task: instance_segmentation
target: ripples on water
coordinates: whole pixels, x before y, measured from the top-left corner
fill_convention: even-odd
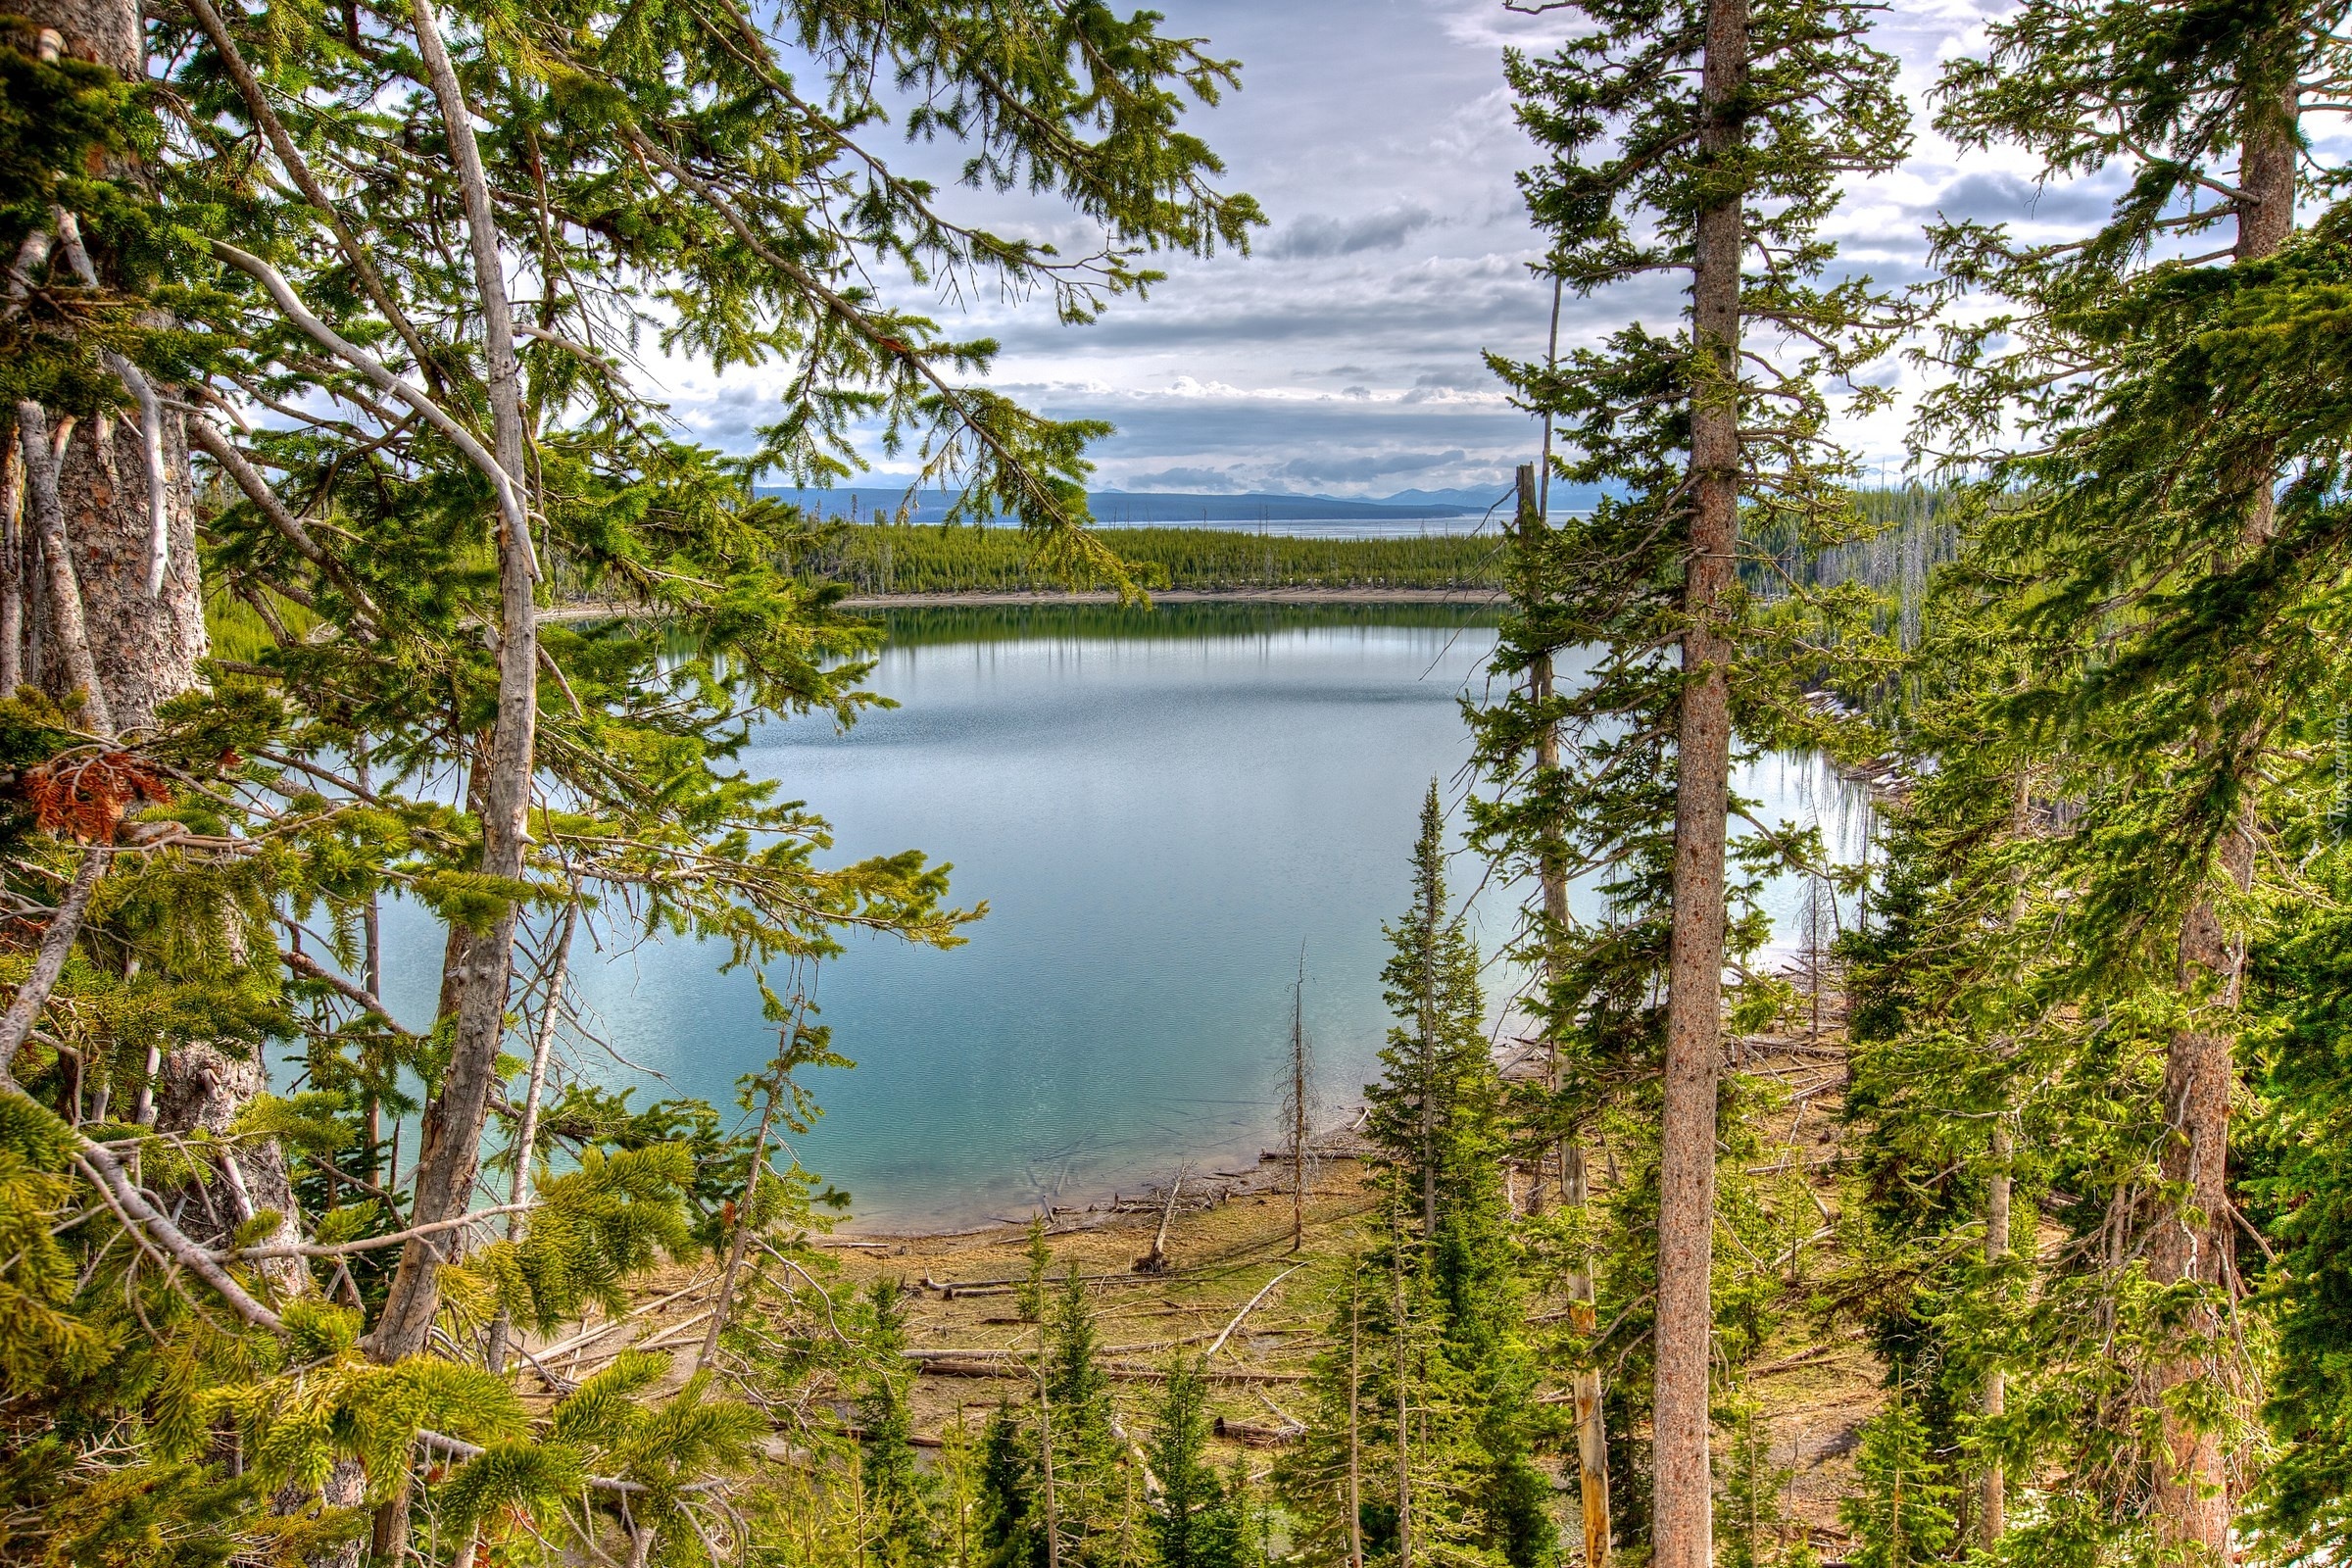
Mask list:
[[[956,902],[990,904],[966,946],[946,954],[859,936],[815,977],[815,1002],[857,1070],[812,1078],[828,1113],[797,1152],[855,1198],[860,1221],[903,1226],[1013,1215],[1166,1174],[1179,1159],[1247,1163],[1274,1135],[1293,977],[1304,943],[1306,1022],[1326,1102],[1350,1102],[1372,1075],[1388,1020],[1379,1001],[1380,924],[1406,905],[1406,858],[1421,795],[1434,775],[1458,800],[1467,743],[1458,702],[1478,689],[1494,635],[1492,613],[1442,607],[1179,606],[1145,614],[1080,607],[894,612],[873,687],[901,703],[839,735],[818,719],[767,726],[742,760],[831,818],[841,858],[916,847],[953,863]],[[732,1108],[733,1084],[772,1048],[751,976],[717,974],[715,953],[677,941],[575,961],[583,997],[622,1054],[664,1077],[645,1098],[693,1094]],[[1859,831],[1848,792],[1819,763],[1775,758],[1742,782],[1772,815],[1825,815],[1835,843]],[[406,1012],[429,1009],[437,935],[417,917],[401,921]],[[632,1074],[582,1050],[584,1068],[620,1083]],[[1782,886],[1771,901],[1786,928],[1801,894]],[[1511,915],[1473,908],[1492,945]],[[1454,874],[1457,897],[1479,882],[1466,862]]]

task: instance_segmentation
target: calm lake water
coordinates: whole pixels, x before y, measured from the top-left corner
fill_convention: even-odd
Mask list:
[[[965,946],[946,953],[860,936],[813,976],[813,998],[856,1070],[810,1076],[827,1113],[796,1150],[805,1163],[854,1195],[859,1223],[888,1229],[1016,1215],[1165,1177],[1185,1158],[1204,1169],[1248,1162],[1274,1141],[1294,985],[1303,945],[1305,1019],[1326,1104],[1350,1103],[1372,1076],[1388,1020],[1380,1001],[1381,922],[1403,912],[1418,803],[1434,776],[1455,804],[1467,746],[1458,702],[1479,689],[1495,633],[1482,615],[1441,608],[1293,609],[1182,605],[1142,616],[1103,610],[935,611],[899,615],[872,684],[902,705],[839,734],[820,719],[770,725],[743,760],[832,819],[843,858],[916,847],[953,863],[956,902],[991,906]],[[587,1045],[572,1045],[580,1069],[653,1099],[694,1094],[732,1109],[735,1081],[773,1051],[751,975],[719,975],[714,952],[676,941],[575,959],[582,993],[617,1050],[665,1081],[650,1083]],[[1777,759],[1743,782],[1774,817],[1827,820],[1851,841],[1852,796],[1817,763]],[[430,1010],[432,963],[409,963],[396,991],[404,1014]],[[1509,923],[1508,895],[1488,891],[1472,906],[1491,943]],[[438,938],[417,919],[398,947],[438,960]],[[1457,900],[1478,890],[1478,866],[1463,858],[1453,872]],[[1795,891],[1775,890],[1784,920],[1793,920]]]

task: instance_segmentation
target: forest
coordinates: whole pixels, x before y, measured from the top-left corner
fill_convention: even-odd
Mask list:
[[[1106,530],[1100,536],[1128,579],[1148,589],[1206,590],[1313,587],[1336,588],[1490,589],[1499,586],[1503,549],[1496,535],[1436,533],[1393,538],[1332,539],[1254,533],[1229,528],[1152,526]],[[933,526],[912,523],[850,524],[812,523],[788,558],[805,576],[847,584],[858,595],[980,592],[1052,592],[1110,584],[1111,567],[1082,578],[1042,568],[1022,533],[1010,528]]]
[[[2352,89],[2344,5],[2020,0],[1914,104],[1862,0],[1557,0],[1557,43],[1503,52],[1542,289],[1623,308],[1592,342],[1473,345],[1530,419],[1515,510],[1482,540],[1367,546],[1348,572],[1495,582],[1507,596],[1492,678],[1463,710],[1470,801],[1400,822],[1383,994],[1396,1022],[1344,1149],[1289,1107],[1279,1269],[1202,1309],[1170,1191],[1150,1252],[1114,1267],[1042,1214],[1009,1276],[968,1283],[1002,1339],[951,1358],[916,1343],[917,1316],[960,1290],[829,1242],[845,1198],[792,1152],[850,1055],[812,1008],[813,975],[855,939],[953,949],[985,909],[923,850],[839,856],[823,811],[736,765],[758,721],[854,722],[888,623],[845,611],[849,593],[966,578],[1112,586],[1139,618],[1156,581],[1331,580],[1336,545],[1088,528],[1091,421],[1051,419],[989,388],[995,355],[876,276],[1018,293],[1070,323],[1149,309],[1157,259],[1246,250],[1265,217],[1186,117],[1237,87],[1243,63],[1098,0],[638,0],[630,5],[33,0],[0,23],[0,1560],[113,1568],[830,1565],[1511,1568],[2338,1563],[2352,1546],[2352,215],[2330,127]],[[728,1103],[625,1097],[552,1064],[592,947],[693,938],[759,986],[776,1043]],[[1846,188],[1903,159],[1923,118],[1957,148],[2113,197],[2073,242],[1935,218],[1928,277],[1879,283],[1838,257]],[[848,481],[880,432],[993,532],[827,534],[754,484]],[[1826,754],[1876,781],[1875,856],[1846,865],[1738,795],[1748,759]],[[686,441],[632,371],[649,343],[710,370],[779,366],[791,387],[745,453]],[[1801,1372],[1835,1356],[1865,1370],[1839,1497],[1800,1517],[1772,1442]],[[1097,243],[1073,251],[986,225],[894,160],[905,137],[956,148],[972,188],[1027,191]],[[1913,489],[1867,489],[1847,432],[1892,402],[1891,363],[1919,368]],[[420,1031],[386,1004],[385,926],[394,906],[433,922],[438,1004]],[[1772,961],[1759,890],[1776,874],[1810,887],[1803,961]],[[1158,1272],[1192,1331],[1111,1343],[1113,1314]],[[1525,894],[1504,952],[1480,951],[1461,901],[1474,884]],[[1271,1370],[1220,1357],[1264,1299],[1295,1353]],[[1487,1023],[1502,984],[1529,1033],[1505,1061]],[[1577,515],[1544,507],[1553,481],[1612,497]]]

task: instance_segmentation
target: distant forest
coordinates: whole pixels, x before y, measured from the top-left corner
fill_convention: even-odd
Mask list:
[[[1506,540],[1494,526],[1476,533],[1359,539],[1303,537],[1217,528],[1156,526],[1113,530],[1101,537],[1145,587],[1203,591],[1289,588],[1499,589],[1505,586]],[[812,528],[791,546],[791,570],[807,579],[844,582],[858,595],[1053,591],[1068,588],[1018,529],[913,523],[857,524],[833,521]],[[1929,571],[1955,554],[1958,537],[1936,492],[1915,488],[1856,491],[1853,511],[1861,538],[1823,549],[1766,537],[1750,539],[1742,573],[1752,591],[1769,600],[1785,578],[1822,586],[1853,581],[1888,598],[1889,613],[1900,618],[1906,641],[1916,640],[1920,606]],[[1075,584],[1103,587],[1106,575]]]

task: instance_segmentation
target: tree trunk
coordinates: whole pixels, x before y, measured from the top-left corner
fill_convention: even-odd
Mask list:
[[[1597,1364],[1576,1369],[1571,1376],[1577,1438],[1581,1507],[1586,1568],[1607,1568],[1611,1545],[1606,1431]],[[1539,880],[1547,929],[1555,938],[1569,918],[1566,871],[1558,822],[1552,823],[1539,857]],[[1597,1328],[1595,1284],[1589,1257],[1569,1272],[1566,1282],[1571,1324],[1579,1334],[1592,1335]],[[1581,1144],[1572,1139],[1563,1142],[1559,1151],[1562,1205],[1579,1208],[1590,1199],[1585,1154]],[[1534,468],[1522,465],[1517,475],[1521,530],[1544,527],[1544,501]],[[1560,767],[1557,726],[1546,722],[1538,731],[1536,763],[1539,783]],[[1555,672],[1549,653],[1537,658],[1530,672],[1531,697],[1541,706],[1553,697]],[[1549,1041],[1548,1088],[1556,1098],[1561,1089],[1558,1041]],[[1544,972],[1547,982],[1555,978],[1556,952],[1547,940]],[[1534,1200],[1541,1200],[1542,1177],[1540,1160]],[[1556,341],[1558,293],[1555,287],[1553,333]]]
[[[1360,1383],[1360,1309],[1361,1288],[1360,1268],[1351,1264],[1349,1294],[1348,1436],[1347,1492],[1349,1568],[1363,1568],[1364,1559],[1361,1528],[1359,1391]]]
[[[2152,1278],[2167,1284],[2195,1282],[2218,1292],[2227,1288],[2233,1238],[2228,1190],[2228,1123],[2235,1079],[2234,1033],[2228,1016],[2235,1011],[2245,950],[2224,930],[2211,900],[2199,900],[2184,922],[2180,944],[2180,981],[2184,990],[2215,987],[2201,1027],[2178,1031],[2169,1044],[2163,1105],[2168,1134],[2160,1166],[2165,1182],[2186,1194],[2186,1209],[2164,1214],[2148,1251]],[[2290,85],[2280,98],[2250,103],[2241,135],[2235,262],[2256,262],[2275,254],[2294,231],[2299,100]],[[2232,1508],[2221,1435],[2165,1413],[2156,1469],[2156,1503],[2168,1539],[2202,1551],[2212,1562],[2228,1562]],[[2222,1325],[2212,1309],[2199,1308],[2186,1326],[2186,1352],[2157,1369],[2157,1400],[2186,1382],[2224,1376],[2211,1350]],[[2242,819],[2221,843],[2220,868],[2241,892],[2252,885],[2257,826],[2249,800]],[[2276,532],[2274,475],[2265,464],[2242,534],[2245,547],[2257,550]]]
[[[531,1168],[556,1026],[567,978],[568,957],[576,927],[579,906],[576,898],[566,906],[547,974],[543,999],[533,1037],[533,1049],[524,1099],[512,1148],[513,1168],[508,1202],[511,1208],[506,1227],[509,1241],[519,1239],[525,1225],[524,1205],[530,1201],[532,1187]],[[503,1373],[513,1327],[510,1314],[502,1308],[491,1328],[486,1363],[492,1373]]]
[[[1412,1568],[1411,1476],[1409,1454],[1409,1363],[1407,1342],[1406,1300],[1402,1263],[1402,1228],[1398,1226],[1392,1256],[1395,1317],[1392,1338],[1392,1358],[1396,1389],[1396,1463],[1397,1497],[1396,1516],[1399,1568]]]
[[[428,0],[415,0],[416,30],[462,185],[484,333],[485,365],[497,464],[514,487],[498,508],[500,597],[497,713],[481,787],[483,838],[480,871],[492,877],[517,878],[523,869],[535,739],[537,653],[534,597],[536,570],[527,518],[518,506],[525,448],[519,380],[499,237],[467,108]],[[481,932],[453,935],[445,990],[457,1000],[451,1057],[439,1094],[425,1112],[415,1172],[411,1224],[431,1223],[461,1214],[470,1199],[504,1021],[517,910],[509,904]],[[394,1361],[422,1349],[437,1309],[442,1237],[423,1237],[407,1244],[368,1349],[377,1360]]]
[[[24,681],[24,464],[14,437],[0,443],[0,698],[13,697]]]
[[[154,1093],[155,1126],[169,1132],[202,1131],[224,1137],[238,1110],[268,1087],[263,1064],[204,1041],[181,1044],[164,1058]],[[263,1139],[221,1152],[217,1158],[222,1179],[219,1194],[233,1211],[221,1215],[218,1239],[264,1211],[277,1214],[279,1222],[265,1239],[269,1244],[289,1246],[301,1243],[288,1162],[279,1143]],[[261,1260],[255,1268],[281,1297],[308,1292],[315,1284],[308,1262],[295,1256]]]
[[[1575,1369],[1570,1385],[1575,1420],[1586,1568],[1607,1568],[1613,1545],[1607,1457],[1607,1439],[1600,1371],[1596,1363]],[[1568,1277],[1571,1322],[1578,1333],[1591,1336],[1597,1328],[1594,1283],[1589,1260]],[[1589,1198],[1584,1149],[1572,1143],[1566,1151],[1563,1201],[1570,1206],[1581,1206]]]
[[[58,486],[71,562],[103,699],[115,729],[131,732],[152,726],[157,705],[194,685],[196,662],[208,652],[194,537],[194,513],[182,416],[167,405],[160,413],[169,564],[160,594],[147,592],[151,524],[145,439],[139,422],[102,416],[80,421],[58,463]],[[30,0],[22,9],[36,29],[54,29],[66,55],[107,66],[130,80],[145,79],[146,66],[142,12],[135,0]],[[61,696],[72,670],[54,665],[48,671],[22,666],[25,678],[42,678]],[[101,284],[122,283],[103,245],[90,256]],[[63,254],[52,255],[52,270],[63,275]]]
[[[1712,1545],[1710,1437],[1711,1269],[1722,975],[1726,944],[1725,864],[1730,742],[1729,664],[1735,651],[1722,626],[1723,599],[1733,585],[1740,457],[1737,386],[1744,206],[1736,194],[1700,212],[1696,220],[1692,292],[1693,374],[1690,469],[1694,495],[1684,604],[1671,938],[1661,1136],[1654,1399],[1654,1562],[1657,1568],[1710,1568]],[[1746,0],[1715,0],[1708,10],[1702,81],[1701,157],[1720,161],[1743,139],[1736,106],[1749,73]]]
[[[78,423],[60,463],[60,488],[74,575],[80,587],[82,620],[115,729],[127,733],[152,729],[159,705],[196,685],[195,663],[209,652],[197,564],[193,500],[188,486],[184,419],[168,406],[161,414],[168,528],[164,591],[150,597],[147,587],[151,530],[144,437],[135,420],[101,416]]]
[[[2012,1178],[2010,1164],[2013,1153],[2012,1135],[2004,1120],[1992,1132],[1990,1152],[1992,1166],[1988,1183],[1985,1225],[1984,1255],[1987,1265],[1998,1265],[2010,1250]],[[1980,1483],[1979,1532],[1981,1544],[1988,1554],[1996,1550],[2005,1529],[2005,1471],[1997,1456],[1986,1464]],[[1982,1391],[1982,1412],[1985,1418],[1997,1418],[2005,1412],[2005,1372],[1997,1367],[1986,1372]]]
[[[83,701],[78,722],[89,732],[111,739],[116,729],[81,613],[82,594],[74,573],[72,549],[68,539],[63,486],[45,413],[36,402],[23,401],[16,406],[17,430],[34,527],[46,578],[43,620],[49,633],[42,645],[54,655],[43,682],[51,694],[62,698],[78,694]]]

